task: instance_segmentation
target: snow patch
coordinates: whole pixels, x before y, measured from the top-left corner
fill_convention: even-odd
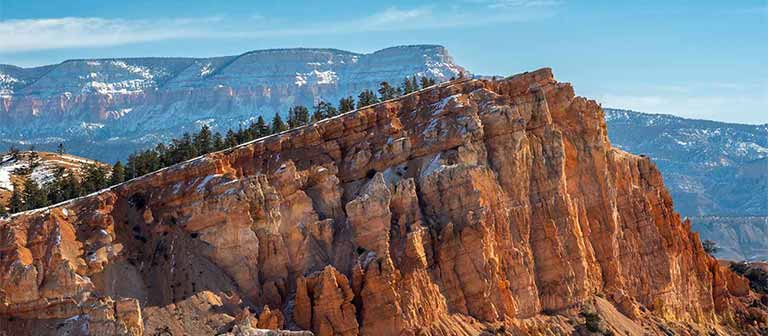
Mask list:
[[[441,157],[441,153],[437,153],[427,166],[423,168],[420,174],[420,177],[424,178],[442,170],[444,168],[444,164],[443,166],[440,161]]]
[[[217,174],[212,174],[214,175],[209,175],[204,178],[196,188],[197,193],[198,192],[202,192],[208,183],[214,178],[222,176],[223,175]]]

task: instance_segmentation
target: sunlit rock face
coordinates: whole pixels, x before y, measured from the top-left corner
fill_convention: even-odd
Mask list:
[[[755,334],[766,312],[759,305],[748,307],[757,298],[743,278],[736,276],[703,251],[698,237],[675,212],[660,175],[650,160],[610,147],[602,111],[596,102],[576,96],[570,84],[556,82],[548,68],[495,81],[457,80],[297,129],[186,162],[101,192],[47,209],[18,214],[0,222],[0,310],[5,328],[18,333],[40,331],[54,321],[64,328],[87,328],[99,334],[256,334],[265,328],[328,335],[477,335],[483,333],[523,335],[570,335],[584,331],[584,310],[599,316],[602,330],[624,335],[707,334]]]
[[[195,131],[204,123],[225,132],[229,128],[235,129],[262,114],[269,121],[277,112],[284,113],[295,104],[311,106],[322,99],[337,104],[340,97],[355,96],[364,89],[376,89],[383,80],[398,86],[406,76],[425,76],[443,81],[467,71],[455,64],[444,47],[429,45],[390,47],[367,55],[332,49],[282,49],[253,51],[241,55],[201,59],[191,58],[142,58],[75,60],[37,68],[22,68],[0,64],[0,146],[35,144],[42,149],[51,149],[64,141],[72,153],[104,161],[123,159],[134,149],[147,146],[187,131]]]

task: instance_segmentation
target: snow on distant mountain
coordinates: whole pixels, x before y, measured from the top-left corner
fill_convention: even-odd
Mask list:
[[[667,115],[650,114],[616,109],[605,109],[609,137],[614,145],[632,153],[648,155],[658,165],[675,202],[675,209],[685,216],[705,216],[712,215],[723,216],[768,215],[768,125],[750,125],[688,119]]]
[[[321,100],[337,103],[341,97],[355,95],[364,89],[375,89],[382,80],[398,85],[407,76],[426,76],[442,81],[467,71],[455,64],[444,47],[432,45],[390,47],[367,55],[333,49],[279,49],[252,51],[241,55],[210,58],[142,58],[71,60],[59,64],[33,68],[22,68],[10,65],[0,65],[0,146],[35,144],[38,148],[51,150],[62,141],[74,153],[103,161],[123,159],[132,151],[198,128],[202,121],[221,131],[239,126],[260,115],[269,120],[277,113],[285,113],[291,105],[300,104],[310,106]]]

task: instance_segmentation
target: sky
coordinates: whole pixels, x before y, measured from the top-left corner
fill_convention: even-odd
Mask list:
[[[117,57],[170,56],[204,57],[239,54],[250,50],[291,47],[313,47],[334,48],[366,53],[397,45],[420,44],[440,44],[446,46],[456,62],[475,74],[508,75],[550,66],[559,81],[572,82],[578,95],[595,99],[605,107],[615,107],[694,118],[757,124],[768,122],[768,1],[655,1],[479,0],[408,1],[264,1],[242,0],[215,1],[193,0],[72,1],[0,0],[0,63],[29,66],[58,63],[68,59]]]

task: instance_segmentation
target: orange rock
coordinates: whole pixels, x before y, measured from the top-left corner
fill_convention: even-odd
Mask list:
[[[610,147],[602,111],[598,103],[576,96],[570,84],[556,82],[549,68],[494,81],[458,80],[277,135],[180,164],[102,192],[48,209],[22,213],[0,222],[0,314],[25,321],[66,318],[88,313],[105,334],[136,329],[140,319],[148,333],[163,332],[165,320],[172,332],[257,334],[258,328],[310,330],[318,335],[475,335],[483,333],[573,334],[580,309],[599,301],[598,310],[611,330],[632,333],[641,325],[651,334],[670,328],[684,335],[714,330],[723,334],[753,333],[765,325],[745,323],[760,313],[747,308],[756,297],[745,281],[704,253],[697,234],[675,212],[658,170],[650,160]],[[246,308],[264,307],[256,323],[232,324],[236,316]],[[111,304],[132,297],[140,304],[140,311],[131,303]],[[83,302],[102,302],[85,312]]]

